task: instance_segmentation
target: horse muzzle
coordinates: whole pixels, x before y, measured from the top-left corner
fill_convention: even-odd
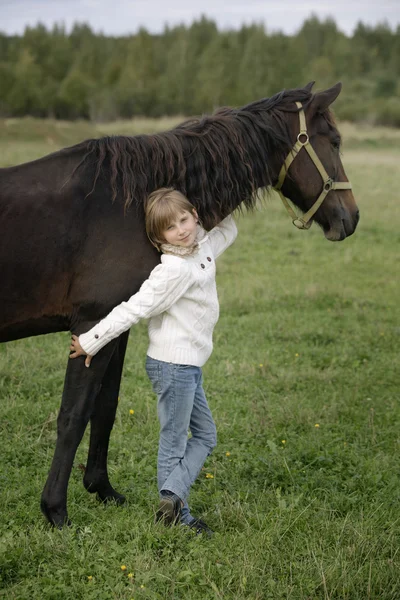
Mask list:
[[[355,232],[360,217],[358,208],[353,212],[351,212],[345,208],[343,206],[337,215],[329,224],[329,228],[323,227],[325,237],[330,241],[341,241],[350,236]]]

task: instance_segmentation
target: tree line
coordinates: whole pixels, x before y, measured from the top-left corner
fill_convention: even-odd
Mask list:
[[[87,24],[75,24],[70,33],[60,24],[48,29],[42,25],[26,28],[23,36],[9,36],[0,32],[0,117],[14,117],[28,115],[61,119],[86,119],[101,121],[130,118],[135,116],[198,115],[224,105],[238,106],[292,87],[300,87],[315,79],[318,90],[340,81],[344,83],[344,91],[335,105],[337,115],[343,119],[364,121],[400,127],[400,26],[393,30],[385,23],[372,27],[359,23],[351,37],[341,32],[333,19],[320,20],[314,16],[305,21],[297,34],[270,33],[261,25],[243,26],[240,30],[220,31],[212,20],[204,17],[187,26],[166,27],[161,34],[151,34],[143,28],[133,35],[117,37],[94,33]]]

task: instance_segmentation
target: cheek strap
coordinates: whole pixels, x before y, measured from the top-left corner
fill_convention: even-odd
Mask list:
[[[311,219],[323,202],[328,193],[332,190],[343,189],[352,189],[352,185],[349,181],[345,182],[339,182],[335,181],[329,176],[311,144],[307,130],[305,114],[301,103],[296,101],[296,105],[299,109],[299,118],[300,130],[296,142],[282,165],[278,178],[277,184],[273,187],[278,193],[287,211],[292,219],[293,224],[299,229],[309,229],[312,223]],[[323,187],[321,192],[316,201],[306,213],[300,217],[298,217],[281,190],[290,166],[302,148],[306,150],[321,176],[323,183]]]

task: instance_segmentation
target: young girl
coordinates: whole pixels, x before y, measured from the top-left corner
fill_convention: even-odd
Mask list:
[[[158,414],[160,425],[157,474],[160,497],[156,518],[170,524],[179,522],[192,528],[198,533],[212,533],[205,523],[191,515],[187,502],[190,488],[196,479],[207,457],[216,445],[216,428],[203,389],[202,367],[212,353],[212,334],[219,315],[219,309],[215,278],[215,260],[236,238],[237,228],[230,215],[208,233],[201,228],[196,210],[184,195],[172,188],[161,188],[150,195],[145,207],[146,229],[150,241],[162,253],[161,261],[135,295],[115,308],[101,321],[88,332],[79,336],[72,335],[70,358],[86,354],[85,365],[89,367],[91,359],[103,346],[142,319],[149,319],[148,329],[150,339],[146,363],[146,370],[158,399]],[[188,429],[192,434],[188,440]]]

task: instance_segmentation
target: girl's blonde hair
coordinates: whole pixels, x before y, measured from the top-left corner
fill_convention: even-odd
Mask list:
[[[173,188],[159,188],[150,194],[147,199],[145,205],[145,224],[148,237],[152,244],[160,251],[161,244],[166,242],[162,235],[165,230],[182,212],[187,211],[193,214],[195,208],[183,194]]]

